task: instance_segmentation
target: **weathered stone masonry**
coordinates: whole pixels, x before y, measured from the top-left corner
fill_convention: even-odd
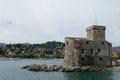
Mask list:
[[[108,67],[112,66],[112,57],[111,59],[112,53],[112,46],[110,42],[109,44],[109,42],[105,40],[105,31],[106,27],[104,26],[97,25],[93,25],[91,26],[86,29],[87,33],[87,38],[82,38],[66,37],[65,40],[65,55],[63,65],[65,67],[73,67],[88,66],[93,66],[104,67]]]

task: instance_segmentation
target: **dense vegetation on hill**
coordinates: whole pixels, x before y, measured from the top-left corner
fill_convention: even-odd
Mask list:
[[[9,44],[4,47],[2,45],[0,48],[0,56],[3,57],[10,57],[17,58],[15,57],[20,58],[60,58],[64,56],[64,43],[60,42],[53,41],[49,42],[51,41],[45,43],[39,44]]]
[[[20,44],[22,43],[16,44],[10,44],[0,43],[0,57],[5,57],[20,58],[59,58],[64,57],[64,50],[65,44],[62,42],[52,41],[48,41],[48,42],[40,44],[36,44],[24,43]],[[116,46],[118,47],[113,47],[113,50],[116,51],[120,52],[120,46]]]

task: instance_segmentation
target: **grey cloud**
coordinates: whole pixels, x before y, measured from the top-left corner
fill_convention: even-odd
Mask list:
[[[119,6],[120,1],[118,0],[0,0],[0,32],[2,35],[0,36],[0,40],[1,42],[12,43],[27,42],[34,43],[43,42],[51,40],[55,40],[64,41],[64,37],[67,36],[73,36],[82,37],[86,37],[86,27],[95,24],[95,9],[97,13],[97,18],[98,24],[107,26],[107,33],[106,31],[107,36],[107,40],[110,40],[113,44],[114,46],[119,45],[120,45],[119,31],[117,26],[119,26],[120,18],[120,9],[119,11],[120,4]],[[110,36],[113,35],[112,37]],[[114,31],[114,35],[113,33]]]
[[[10,21],[6,21],[6,24],[10,25],[14,24]]]

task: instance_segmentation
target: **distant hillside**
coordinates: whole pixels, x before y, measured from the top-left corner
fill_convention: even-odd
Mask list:
[[[120,52],[120,46],[116,46],[118,47],[114,47],[111,49],[116,50]]]
[[[8,44],[2,43],[0,43],[0,48],[2,46],[4,47]]]
[[[65,44],[63,42],[53,41],[48,41],[48,42],[40,44],[35,44],[25,43],[11,44],[2,44],[1,42],[1,46],[6,46],[4,47],[0,47],[0,57],[6,57],[21,58],[62,58],[64,55],[64,48]]]

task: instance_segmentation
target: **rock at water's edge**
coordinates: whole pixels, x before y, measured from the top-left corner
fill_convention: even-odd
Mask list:
[[[108,69],[106,68],[102,68],[98,67],[100,68],[91,66],[85,67],[68,67],[66,68],[60,65],[54,65],[40,64],[31,64],[33,65],[29,65],[22,67],[22,69],[26,69],[30,71],[40,71],[49,72],[53,71],[64,72],[78,72],[91,71],[104,71]]]

